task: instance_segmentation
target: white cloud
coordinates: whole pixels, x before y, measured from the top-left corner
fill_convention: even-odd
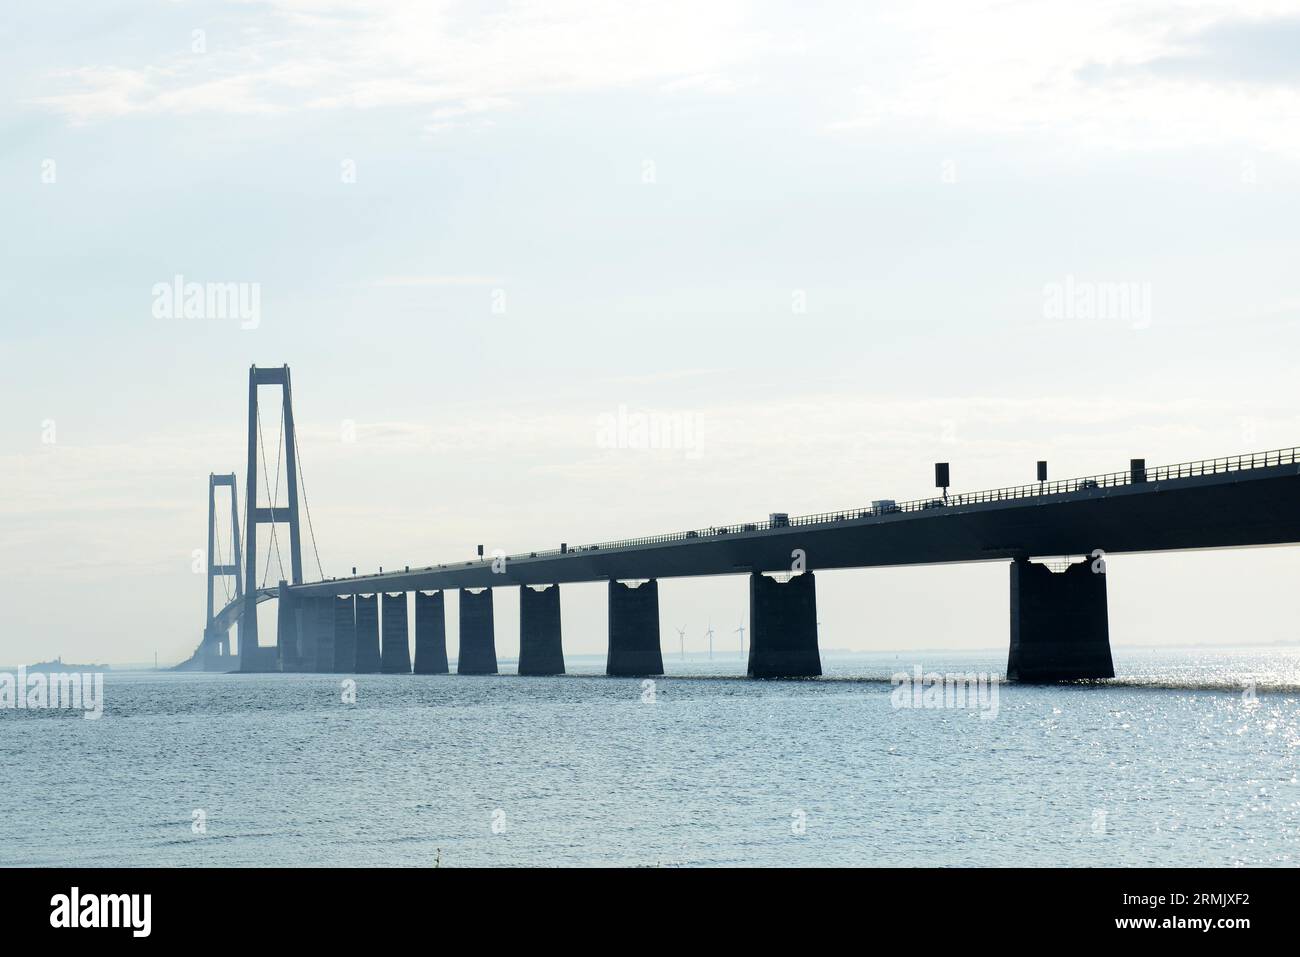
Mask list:
[[[998,136],[1032,136],[1061,146],[1143,150],[1221,145],[1300,154],[1300,126],[1279,120],[1300,111],[1300,71],[1290,67],[1300,4],[1259,0],[1208,2],[1105,0],[1084,4],[1063,0],[927,0],[878,8],[829,8],[813,19],[798,5],[753,8],[740,0],[604,3],[576,0],[515,2],[488,13],[464,4],[411,0],[272,0],[243,6],[235,19],[243,28],[210,32],[206,54],[178,54],[151,61],[64,65],[48,78],[49,91],[28,101],[83,123],[134,114],[217,112],[248,114],[317,110],[407,108],[425,135],[483,122],[549,94],[634,89],[660,96],[751,96],[762,102],[777,89],[805,99],[806,115],[831,116],[831,132],[887,129]]]
[[[880,25],[908,54],[886,72],[869,65],[858,89],[859,110],[830,125],[836,131],[904,125],[960,133],[1043,136],[1065,145],[1117,149],[1153,149],[1235,145],[1300,154],[1300,128],[1277,119],[1300,110],[1300,86],[1283,82],[1262,86],[1248,70],[1236,77],[1223,69],[1225,57],[1203,47],[1216,42],[1224,24],[1251,23],[1265,33],[1272,18],[1284,18],[1300,9],[1295,3],[1093,2],[989,2],[921,2],[906,5]],[[1180,70],[1143,68],[1177,61]]]
[[[208,36],[206,53],[174,55],[163,61],[125,66],[85,66],[53,73],[50,92],[33,100],[80,123],[137,113],[216,111],[246,113],[296,110],[408,106],[426,110],[431,132],[484,112],[504,110],[519,98],[538,94],[685,83],[720,91],[728,89],[726,72],[760,44],[746,23],[745,5],[725,0],[703,4],[674,0],[609,4],[577,0],[515,3],[498,13],[474,13],[468,5],[401,0],[320,3],[301,0],[271,0],[245,9],[246,30]],[[222,36],[242,32],[247,39],[240,47],[222,47]]]

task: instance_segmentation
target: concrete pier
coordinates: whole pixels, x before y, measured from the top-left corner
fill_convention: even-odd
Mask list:
[[[278,661],[278,670],[285,672],[299,672],[304,670],[299,623],[299,602],[288,590],[286,581],[280,581],[277,600],[277,621],[275,654]],[[250,666],[240,670],[256,670],[249,661]]]
[[[220,671],[223,663],[222,651],[224,642],[228,639],[220,635],[213,629],[206,629],[204,634],[199,653],[199,667],[206,672]]]
[[[774,578],[757,573],[750,574],[749,591],[750,643],[747,672],[751,678],[788,678],[820,676],[822,672],[818,643],[816,602],[814,574],[809,571],[793,576],[785,584]]]
[[[327,672],[332,670],[334,653],[334,632],[332,599],[311,597],[298,600],[297,606],[297,657],[295,670],[306,672]]]
[[[240,637],[237,671],[241,673],[267,673],[281,670],[278,645],[263,647],[257,644],[257,635],[248,633],[249,629]]]
[[[498,674],[498,668],[494,640],[494,625],[492,588],[485,588],[476,594],[463,588],[459,590],[459,644],[457,674]]]
[[[315,673],[328,673],[333,671],[335,654],[334,642],[335,638],[333,599],[329,597],[314,599],[315,629],[317,633],[316,648]]]
[[[313,613],[314,599],[305,598],[296,602],[297,654],[292,671],[307,673],[314,671],[315,664],[317,635],[313,628]]]
[[[336,596],[331,599],[334,619],[334,660],[332,670],[336,673],[350,674],[355,671],[356,661],[356,632],[354,612],[354,602],[352,596],[340,597]]]
[[[658,596],[658,581],[652,579],[635,587],[610,579],[608,589],[608,635],[607,676],[651,676],[664,674],[661,649]]]
[[[396,674],[411,674],[407,605],[406,593],[402,592],[395,594],[382,594],[382,638],[381,669],[383,673]]]
[[[565,673],[562,642],[560,589],[558,583],[539,591],[527,585],[520,586],[520,632],[519,675],[556,675]]]
[[[418,590],[414,593],[415,615],[415,647],[414,672],[418,674],[448,674],[449,668],[445,635],[445,605],[444,592],[426,593]]]
[[[1007,675],[1009,679],[1030,682],[1048,682],[1115,677],[1109,639],[1105,572],[1093,570],[1094,561],[1088,560],[1073,564],[1063,572],[1054,573],[1046,565],[1015,559],[1010,567],[1010,609],[1011,633]]]
[[[197,661],[198,668],[205,672],[230,672],[237,669],[238,657],[232,653],[232,641],[229,629],[223,630],[213,626],[204,632],[203,642],[198,652]],[[236,638],[238,633],[236,624]]]
[[[381,672],[381,662],[378,627],[378,595],[355,595],[355,635],[356,647],[354,671],[359,674]]]

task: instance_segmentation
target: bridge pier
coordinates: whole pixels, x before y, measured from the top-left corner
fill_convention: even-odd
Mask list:
[[[1048,682],[1115,677],[1109,641],[1105,571],[1092,572],[1092,563],[1086,560],[1069,566],[1064,572],[1054,573],[1045,565],[1018,558],[1010,564],[1010,593],[1011,631],[1007,679],[1031,682]]]
[[[384,593],[382,597],[382,640],[381,669],[383,673],[396,674],[411,674],[411,666],[408,629],[407,602],[405,592],[394,594]]]
[[[430,594],[418,590],[414,592],[415,615],[415,649],[414,670],[415,674],[447,674],[449,670],[445,634],[445,599],[443,590]]]
[[[657,579],[651,579],[636,587],[611,579],[608,586],[608,633],[607,676],[647,676],[663,674],[663,663],[660,642],[660,629]]]
[[[205,630],[198,663],[201,670],[205,672],[220,672],[228,670],[236,659],[229,654],[230,640],[230,632],[211,627]]]
[[[333,641],[334,657],[332,670],[337,673],[351,674],[356,670],[356,627],[354,613],[354,601],[352,596],[341,597],[336,596],[331,599],[333,614],[334,642]]]
[[[228,671],[238,667],[238,653],[237,649],[242,648],[242,634],[241,627],[238,621],[219,638],[218,649],[218,671]]]
[[[274,646],[262,647],[258,644],[256,633],[249,634],[247,628],[245,633],[240,636],[237,671],[241,673],[265,673],[279,670],[278,648]]]
[[[498,674],[498,667],[494,641],[494,624],[492,588],[485,588],[476,594],[462,587],[459,591],[459,644],[457,674]]]
[[[749,612],[751,635],[747,672],[751,678],[782,678],[813,677],[822,675],[818,644],[815,581],[813,572],[807,571],[792,577],[785,583],[757,572],[750,574],[749,591]]]
[[[555,584],[541,590],[525,585],[520,585],[520,631],[519,674],[536,676],[565,674],[562,643],[560,587]]]
[[[381,671],[381,659],[379,642],[378,595],[355,595],[355,658],[354,671],[359,674],[370,673],[377,673]]]
[[[300,633],[304,637],[300,645],[303,655],[303,670],[315,673],[327,673],[333,670],[334,652],[334,640],[333,599],[329,597],[315,597],[303,600],[299,613]]]
[[[298,672],[304,670],[299,619],[300,615],[299,603],[288,590],[286,581],[280,581],[277,600],[277,618],[276,647],[273,651],[278,661],[278,670],[285,672]],[[241,670],[260,670],[253,666],[244,666],[241,661]]]
[[[318,608],[316,599],[304,598],[295,602],[295,615],[297,627],[297,656],[294,669],[282,666],[284,671],[314,672],[316,668],[320,636],[317,618]]]

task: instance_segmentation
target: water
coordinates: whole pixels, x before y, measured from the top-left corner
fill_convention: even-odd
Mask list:
[[[340,676],[109,674],[104,718],[92,722],[66,712],[0,710],[0,863],[11,865],[663,865],[1294,865],[1300,861],[1300,651],[1274,648],[1239,651],[1116,652],[1117,670],[1133,679],[1105,687],[1002,686],[996,718],[971,710],[894,709],[887,676],[920,662],[929,670],[1002,670],[1006,657],[945,652],[826,656],[826,680],[757,683],[739,678],[739,657],[681,662],[672,654],[648,704],[641,680],[604,678],[597,659],[574,659],[565,678],[361,676],[354,706],[341,702]],[[194,811],[206,814],[206,834],[193,833]],[[1253,704],[1240,691],[1248,679],[1260,690]]]

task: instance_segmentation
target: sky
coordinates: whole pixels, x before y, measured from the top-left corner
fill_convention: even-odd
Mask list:
[[[1153,465],[1300,445],[1294,357],[1300,352],[1300,3],[1224,3],[439,3],[384,0],[189,2],[14,0],[0,12],[0,443],[0,661],[181,661],[203,631],[208,472],[244,472],[248,366],[289,364],[312,537],[304,548],[307,578],[471,558],[477,543],[514,552],[925,496],[935,461],[951,461],[954,492],[1030,482],[1038,458],[1059,478],[1120,470],[1135,456]],[[1114,647],[1296,642],[1292,598],[1300,554],[1291,548],[1112,557],[1107,578]],[[823,649],[1005,648],[1008,638],[1006,564],[823,572],[817,579]],[[743,577],[661,582],[664,648],[701,650],[709,621],[721,636],[748,622]],[[603,586],[564,587],[565,649],[574,655],[605,651]],[[504,658],[518,650],[517,595],[497,590],[497,647]],[[265,443],[273,461],[278,412],[263,389]],[[205,292],[192,311],[169,294],[177,282]],[[664,442],[640,442],[637,421],[664,424]],[[206,291],[230,282],[237,295],[208,305]]]

